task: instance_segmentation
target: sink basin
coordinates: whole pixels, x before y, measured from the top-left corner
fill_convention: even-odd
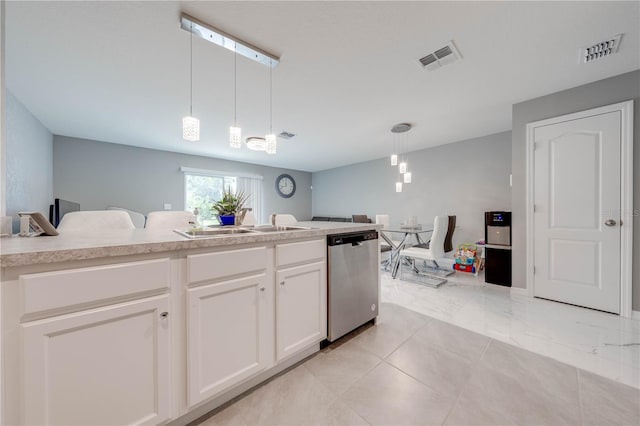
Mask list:
[[[287,231],[308,230],[315,229],[315,228],[299,226],[257,226],[251,229],[257,232],[282,232]]]
[[[190,229],[184,230],[175,230],[175,232],[188,238],[205,238],[210,237],[231,235],[251,233],[251,230],[242,228],[206,228],[194,230]]]

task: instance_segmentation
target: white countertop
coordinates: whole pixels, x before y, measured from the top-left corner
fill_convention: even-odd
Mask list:
[[[182,236],[173,231],[151,231],[146,229],[101,231],[90,235],[71,234],[54,236],[30,237],[9,237],[0,239],[0,267],[8,267],[120,256],[232,245],[265,242],[282,241],[305,238],[322,237],[330,234],[343,233],[373,229],[379,230],[383,225],[343,222],[299,222],[295,225],[315,228],[316,229],[278,232],[252,233],[218,236],[208,238],[190,239]]]

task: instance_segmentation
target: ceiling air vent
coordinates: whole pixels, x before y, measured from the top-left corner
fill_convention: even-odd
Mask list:
[[[602,41],[591,46],[583,47],[579,49],[580,61],[582,63],[589,63],[609,56],[617,52],[618,50],[622,34],[619,34],[604,41]]]
[[[286,131],[282,131],[279,135],[278,133],[278,137],[284,139],[290,139],[294,137],[296,135],[294,134]]]
[[[428,70],[434,70],[440,68],[440,67],[454,62],[462,58],[462,57],[451,40],[447,45],[434,51],[419,59],[419,61],[422,67]]]

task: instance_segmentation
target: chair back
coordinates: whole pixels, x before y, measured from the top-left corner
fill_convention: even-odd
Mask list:
[[[456,216],[448,216],[448,227],[444,243],[444,249],[445,253],[451,252],[453,249],[452,237],[455,230],[456,222]]]
[[[274,219],[275,221],[275,226],[293,225],[297,223],[297,220],[294,215],[288,214],[272,214],[270,217],[270,223],[274,224]],[[272,217],[275,216],[275,219]]]
[[[375,223],[378,224],[382,224],[384,229],[385,229],[389,228],[390,224],[390,216],[387,214],[377,214],[375,217]]]
[[[172,230],[176,229],[183,230],[192,227],[195,222],[196,218],[192,212],[186,211],[156,211],[148,213],[145,229],[162,230]]]
[[[97,233],[114,230],[133,230],[135,227],[128,213],[124,211],[114,210],[105,210],[103,211],[78,211],[66,213],[62,218],[57,228],[61,234],[82,232],[88,234]]]
[[[255,216],[254,215],[251,211],[246,211],[245,215],[242,221],[241,225],[251,226],[256,225],[257,221]]]
[[[445,253],[444,244],[447,232],[449,219],[447,216],[437,216],[434,220],[433,231],[429,247],[433,258],[436,259],[443,257]]]
[[[105,209],[108,210],[117,210],[124,211],[128,213],[133,223],[136,228],[145,228],[146,218],[144,214],[134,211],[129,210],[121,207],[110,206]]]

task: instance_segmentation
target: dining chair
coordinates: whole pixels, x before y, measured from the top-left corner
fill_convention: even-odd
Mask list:
[[[279,226],[293,225],[297,223],[297,220],[294,215],[288,214],[271,214],[270,217],[270,222],[272,225]]]
[[[144,228],[146,223],[146,217],[144,214],[134,211],[119,207],[112,206],[108,206],[105,210],[112,210],[125,211],[130,217],[133,223],[136,228]]]
[[[160,230],[187,229],[195,225],[196,217],[192,212],[186,211],[156,211],[148,213],[145,229]]]
[[[455,230],[456,224],[456,216],[448,216],[448,226],[444,243],[444,252],[447,253],[453,251],[453,247],[452,238]],[[423,244],[417,244],[412,247],[427,249],[431,246],[430,245],[431,240],[430,240]]]
[[[66,213],[62,218],[57,228],[59,234],[74,233],[96,233],[115,230],[133,230],[135,227],[128,213],[124,211],[116,210],[102,210],[98,211],[78,211]]]
[[[433,231],[428,249],[414,246],[404,249],[400,252],[400,257],[408,260],[414,275],[421,277],[426,277],[428,281],[417,281],[431,286],[437,287],[447,282],[448,280],[442,276],[448,276],[454,273],[454,271],[445,270],[439,266],[437,261],[445,255],[445,241],[447,233],[449,220],[448,216],[437,216],[434,220]],[[423,260],[426,267],[424,271],[419,269],[416,264],[416,260]],[[404,272],[401,268],[401,279],[404,279]],[[432,268],[427,265],[428,262],[432,264]]]

